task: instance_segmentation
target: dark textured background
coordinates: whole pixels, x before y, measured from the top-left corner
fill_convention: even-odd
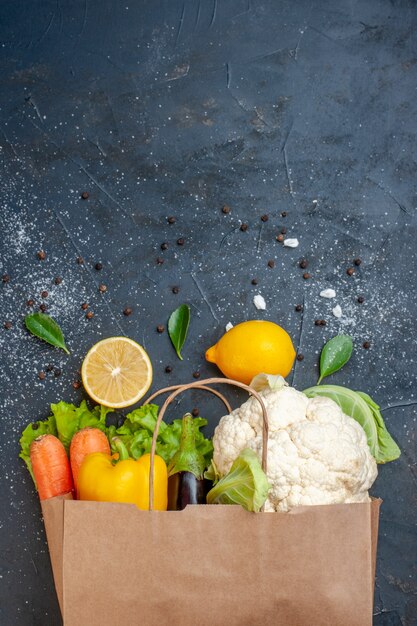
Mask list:
[[[155,367],[155,387],[190,380],[195,369],[205,376],[217,371],[204,361],[204,350],[221,336],[226,323],[255,318],[276,320],[287,328],[305,359],[297,364],[292,383],[301,389],[316,382],[317,356],[325,340],[339,332],[350,332],[356,345],[353,359],[332,381],[367,391],[381,404],[387,425],[404,451],[400,460],[381,468],[373,493],[384,498],[381,517],[374,625],[383,626],[417,624],[415,409],[416,206],[417,8],[413,0],[324,1],[186,0],[147,1],[87,0],[2,0],[0,7],[0,124],[1,272],[10,274],[10,283],[0,285],[2,322],[0,330],[2,410],[1,425],[1,624],[49,626],[60,623],[37,498],[24,465],[17,460],[19,432],[28,421],[48,416],[48,404],[61,399],[79,401],[84,394],[71,387],[85,352],[100,337],[123,333],[146,345]],[[48,311],[60,321],[72,353],[70,358],[27,335],[22,324],[29,296],[39,305],[41,289],[48,290]],[[176,357],[166,333],[159,335],[154,330],[181,301],[192,305],[192,321],[182,363]],[[185,398],[172,416],[197,405],[213,426],[222,412],[216,400],[197,395]],[[332,286],[344,313],[339,322],[330,314],[335,302],[319,298],[320,289]],[[291,251],[275,241],[275,237],[283,225],[301,244]],[[62,369],[61,377],[38,380],[37,373],[50,363]],[[266,297],[267,311],[258,313],[251,300],[257,292]],[[306,256],[312,280],[304,281],[297,261]],[[351,278],[345,272],[357,255],[364,261]],[[86,300],[96,316],[88,322],[79,305]],[[316,317],[327,319],[327,327],[314,327]],[[294,304],[304,302],[304,315],[294,312]],[[35,254],[42,248],[48,256],[42,263]],[[135,309],[128,319],[122,313],[126,305]],[[107,294],[98,293],[99,282],[107,284]],[[246,233],[238,230],[242,220],[250,225]],[[227,216],[220,211],[225,202],[232,208]],[[63,276],[62,285],[53,285],[54,276]],[[173,284],[181,286],[178,296],[170,292]],[[11,330],[2,329],[5,320],[14,322]],[[168,214],[177,217],[174,226],[167,223]],[[93,269],[96,261],[104,263],[100,273]],[[80,200],[81,191],[89,191],[89,200]],[[361,348],[364,340],[372,342],[369,351]],[[170,243],[166,253],[159,249],[163,241]],[[163,371],[168,363],[174,368],[170,376]],[[185,237],[184,247],[175,245],[178,237]],[[270,220],[263,224],[259,217],[267,212]],[[157,256],[164,256],[164,265],[155,265]]]

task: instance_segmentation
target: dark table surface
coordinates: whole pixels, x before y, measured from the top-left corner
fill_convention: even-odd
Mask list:
[[[10,281],[1,285],[1,469],[2,559],[0,619],[2,625],[53,625],[60,622],[37,497],[23,463],[17,459],[19,431],[31,420],[47,417],[49,404],[60,399],[79,402],[85,394],[72,386],[85,351],[101,337],[124,334],[145,345],[156,369],[153,389],[169,383],[190,381],[196,369],[205,377],[218,371],[204,360],[204,350],[222,335],[225,325],[253,318],[274,320],[286,327],[304,356],[288,379],[300,390],[316,382],[318,354],[325,340],[342,331],[352,335],[355,346],[352,361],[330,381],[365,390],[382,406],[386,423],[402,449],[401,459],[381,468],[372,493],[384,499],[381,515],[374,624],[380,626],[417,624],[415,398],[417,343],[414,337],[417,281],[416,258],[417,11],[414,1],[355,1],[158,0],[137,2],[109,0],[2,0],[0,7],[1,274],[10,274]],[[47,311],[60,321],[72,354],[68,357],[29,336],[22,324],[28,297],[41,304],[40,291],[48,290]],[[154,331],[182,301],[191,304],[192,320],[182,363],[177,359],[166,334]],[[183,400],[172,416],[197,405],[213,427],[221,413],[218,402],[194,393]],[[334,287],[344,316],[338,321],[330,312],[335,303],[318,297],[322,288]],[[282,227],[300,242],[298,249],[285,248],[274,239]],[[39,381],[37,373],[50,363],[63,372]],[[251,301],[257,292],[265,297],[267,310],[258,312]],[[303,280],[298,261],[307,258],[312,279]],[[355,256],[363,260],[352,277],[345,274]],[[87,301],[95,317],[88,321],[79,305]],[[326,318],[326,327],[314,326],[315,318]],[[304,303],[304,314],[294,312],[296,303]],[[134,308],[130,318],[122,314],[126,306]],[[99,283],[107,284],[107,293],[99,294]],[[47,253],[44,262],[36,257],[40,249]],[[10,331],[3,328],[4,320],[14,323]],[[242,221],[248,224],[247,233],[239,230]]]

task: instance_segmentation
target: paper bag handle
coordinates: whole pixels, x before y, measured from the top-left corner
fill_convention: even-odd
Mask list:
[[[154,462],[156,446],[156,442],[161,422],[170,403],[181,393],[189,389],[198,388],[202,388],[208,390],[216,395],[221,397],[220,393],[206,386],[213,384],[226,384],[239,387],[247,391],[259,401],[261,407],[263,420],[262,441],[262,468],[265,473],[267,472],[267,455],[268,433],[268,417],[266,407],[260,394],[249,386],[240,382],[229,379],[221,378],[211,378],[200,381],[177,386],[168,397],[160,409],[156,423],[153,435],[151,451],[149,481],[149,510],[153,511],[153,495],[154,473]],[[152,399],[167,389],[165,389],[149,397]],[[145,402],[149,403],[149,399]]]
[[[204,385],[200,382],[194,387],[199,389],[208,391],[212,393],[218,397],[223,403],[226,407],[229,413],[232,411],[231,406],[225,397],[221,393],[216,390]],[[144,404],[148,404],[152,402],[156,397],[165,393],[179,389],[184,387],[184,385],[173,385],[175,386],[170,386],[159,390],[147,398]]]

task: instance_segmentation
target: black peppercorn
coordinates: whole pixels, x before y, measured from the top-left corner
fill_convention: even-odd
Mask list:
[[[200,373],[199,371],[195,371],[194,373],[193,371],[193,377],[196,379],[200,378]]]
[[[240,230],[243,232],[247,231],[248,229],[248,224],[246,223],[242,223],[240,226]]]
[[[87,310],[88,307],[88,303],[85,302],[81,304],[81,309],[83,310]]]
[[[349,267],[346,271],[346,274],[350,276],[352,276],[353,275],[355,271],[353,267]]]
[[[55,285],[58,285],[62,283],[62,278],[60,277],[55,277],[54,280]]]
[[[180,246],[183,246],[185,242],[184,238],[180,238],[177,240],[177,244]]]
[[[369,349],[371,344],[370,343],[369,341],[365,341],[363,344],[363,348],[365,349]]]
[[[48,296],[48,291],[44,290],[41,293],[41,297],[43,298],[47,298]]]
[[[77,380],[72,383],[73,388],[76,390],[80,388],[81,386],[81,382]]]
[[[156,260],[156,264],[158,265],[162,265],[164,263],[164,259],[161,257],[157,257]]]
[[[254,277],[251,281],[252,286],[253,285],[257,285],[258,284],[258,280],[255,278]]]
[[[39,260],[45,260],[46,256],[46,255],[45,251],[41,250],[37,252],[37,256]]]
[[[298,362],[299,361],[300,362],[304,360],[304,355],[300,353],[299,353],[296,358]]]
[[[281,233],[276,236],[276,240],[279,242],[283,242],[284,240],[284,235]]]
[[[295,307],[295,311],[297,312],[301,312],[303,308],[301,304],[297,304]]]
[[[85,200],[89,198],[89,193],[85,191],[81,193],[81,198]]]
[[[45,369],[46,369],[47,372],[51,372],[54,369],[52,364],[48,364]]]
[[[321,325],[321,321],[320,319],[316,319],[314,322],[315,326],[319,326]]]
[[[357,299],[357,302],[361,304],[363,303],[365,299],[364,298],[363,296],[359,296]]]
[[[305,259],[301,259],[299,263],[299,267],[302,269],[306,269],[308,266],[308,261]]]
[[[123,314],[126,316],[130,316],[131,315],[133,310],[132,309],[131,307],[127,307],[123,310]]]
[[[273,260],[269,260],[267,264],[269,268],[274,268],[275,266],[275,261]]]
[[[199,409],[197,408],[193,408],[192,411],[192,416],[194,417],[198,417],[199,415]]]
[[[107,286],[104,284],[100,284],[98,289],[99,289],[100,294],[101,293],[105,293],[107,290]]]
[[[322,326],[326,326],[327,323],[326,320],[322,319],[320,321],[320,325]]]
[[[39,308],[41,311],[41,312],[45,313],[47,309],[47,305],[44,303],[42,303],[39,307]]]
[[[177,286],[174,286],[172,289],[172,293],[174,294],[178,294],[180,290],[181,289]]]
[[[172,367],[168,365],[168,366],[165,367],[165,372],[168,373],[168,374],[172,372]]]
[[[4,283],[8,283],[10,280],[10,276],[7,274],[3,274],[2,278],[2,282]]]
[[[287,229],[286,227],[282,227],[280,233],[281,231],[281,234],[285,235],[287,233]]]
[[[79,265],[83,265],[84,263],[84,259],[80,256],[76,258],[76,263]]]
[[[31,425],[33,430],[37,430],[39,429],[39,425],[36,421],[35,423],[31,423],[33,424]]]
[[[284,217],[284,219],[287,215],[287,211],[282,211],[281,213],[281,217]]]
[[[224,205],[222,208],[223,215],[224,214],[229,214],[230,212],[230,207],[228,205]]]
[[[12,323],[11,321],[5,321],[4,323],[4,327],[6,330],[10,330],[11,329],[13,324]]]
[[[61,369],[59,368],[55,368],[54,371],[54,375],[55,377],[59,377],[61,374]]]
[[[260,217],[262,218],[260,218],[262,222],[267,222],[269,218],[270,217],[266,214],[265,214]]]
[[[94,267],[95,267],[96,270],[99,271],[103,268],[103,266],[101,262],[97,262]]]
[[[32,299],[28,299],[26,303],[27,306],[29,307],[33,307],[34,305],[34,300]]]
[[[353,262],[355,266],[360,266],[362,262],[360,258],[355,258]]]
[[[176,222],[176,218],[174,216],[170,216],[167,218],[167,222],[170,224],[174,224]]]
[[[164,325],[158,325],[156,328],[156,329],[159,334],[163,333],[165,329]]]
[[[160,246],[161,250],[165,251],[166,250],[167,250],[169,246],[167,242],[163,242]]]

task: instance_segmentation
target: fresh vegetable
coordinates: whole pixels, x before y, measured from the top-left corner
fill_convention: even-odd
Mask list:
[[[64,336],[61,329],[56,321],[48,315],[40,312],[36,312],[26,316],[24,321],[27,329],[34,335],[44,341],[55,347],[62,349],[68,354],[70,354],[68,349],[65,344]]]
[[[348,361],[352,355],[353,345],[352,338],[347,335],[338,335],[329,340],[325,345],[322,350],[320,358],[320,376],[317,384],[320,384],[323,378],[341,369]]]
[[[80,430],[72,438],[70,446],[70,464],[75,488],[77,491],[78,476],[81,465],[84,459],[87,455],[95,452],[99,452],[110,455],[110,447],[107,436],[103,432],[97,428],[88,427]]]
[[[157,405],[151,404],[146,404],[128,414],[123,425],[118,428],[110,427],[109,432],[109,437],[118,436],[126,446],[130,455],[135,459],[139,458],[142,454],[150,452],[153,434],[157,419],[158,411]],[[163,421],[160,425],[157,441],[156,451],[168,464],[180,446],[182,430],[182,419],[177,419],[167,426]],[[205,457],[207,466],[212,458],[213,446],[211,440],[205,438],[199,429],[207,424],[207,420],[199,417],[193,419],[195,433],[196,449]]]
[[[240,505],[247,510],[258,512],[264,504],[267,498],[270,486],[256,454],[252,449],[244,449],[234,461],[228,473],[222,477],[207,495],[207,504],[235,504]]]
[[[106,415],[112,410],[106,407],[97,405],[90,411],[86,402],[82,401],[79,407],[62,401],[56,404],[51,404],[51,409],[57,432],[59,438],[68,453],[72,438],[76,432],[86,427],[94,427],[106,432]]]
[[[173,345],[180,360],[183,360],[181,354],[181,350],[184,344],[187,334],[190,321],[190,306],[183,304],[175,310],[171,315],[168,322],[168,332]]]
[[[62,402],[51,405],[52,415],[43,421],[37,421],[28,425],[24,430],[20,439],[20,452],[19,457],[24,460],[32,477],[35,482],[30,459],[30,446],[33,440],[44,434],[49,434],[57,436],[68,453],[71,440],[75,432],[85,427],[91,426],[99,429],[106,433],[108,430],[105,423],[107,413],[112,410],[102,406],[95,406],[91,411],[84,400],[78,407],[70,403]]]
[[[183,510],[187,504],[201,504],[205,503],[208,483],[204,478],[204,471],[206,468],[206,460],[203,454],[196,448],[194,419],[191,414],[187,412],[182,419],[182,432],[180,446],[168,465],[168,510]]]
[[[206,360],[216,364],[226,377],[248,384],[257,375],[262,372],[274,375],[279,374],[284,377],[288,375],[292,368],[295,356],[295,351],[290,337],[285,330],[273,322],[252,320],[238,324],[225,333],[217,343],[206,351]]]
[[[324,397],[329,398],[337,404],[342,410],[344,414],[348,415],[359,423],[365,432],[370,450],[377,463],[386,463],[397,459],[401,453],[400,449],[387,430],[378,406],[367,393],[353,391],[344,387],[332,385],[324,385],[309,388],[304,391],[305,395],[310,398],[319,397]]]
[[[53,416],[44,421],[39,421],[29,424],[23,431],[19,442],[20,448],[19,458],[23,459],[29,471],[33,481],[36,487],[35,477],[34,477],[30,455],[30,447],[33,441],[41,436],[46,434],[57,435],[55,420]]]
[[[90,397],[97,402],[107,407],[120,408],[131,406],[140,400],[148,390],[152,382],[152,367],[150,359],[143,347],[134,341],[126,337],[110,337],[95,344],[89,351],[83,361],[81,372],[83,384]]]
[[[79,499],[84,500],[131,503],[143,510],[149,510],[149,487],[150,455],[146,454],[136,461],[128,456],[127,449],[117,437],[114,443],[119,454],[119,460],[114,466],[110,455],[101,453],[94,453],[87,455],[81,465],[78,476],[78,489]],[[161,457],[155,454],[154,473],[154,510],[167,510],[167,466]]]
[[[369,501],[368,491],[377,476],[377,465],[369,449],[363,428],[353,419],[344,414],[339,406],[329,398],[323,397],[309,398],[304,394],[286,385],[276,389],[263,389],[260,393],[267,408],[269,421],[268,464],[267,478],[271,486],[265,506],[266,511],[286,511],[300,505],[322,504]],[[262,442],[262,412],[257,400],[253,396],[230,414],[222,417],[213,437],[214,452],[213,461],[221,477],[227,474],[236,459],[245,448],[253,449],[261,460]]]
[[[145,405],[129,413],[120,427],[112,426],[106,426],[106,415],[113,410],[107,407],[96,405],[91,411],[84,400],[78,407],[62,401],[51,405],[52,416],[43,421],[38,421],[28,425],[23,431],[20,441],[21,450],[19,455],[25,462],[33,478],[29,451],[31,442],[40,435],[45,434],[57,435],[68,452],[72,438],[76,432],[87,427],[97,428],[105,434],[110,442],[113,452],[117,451],[111,441],[112,437],[117,436],[122,440],[131,456],[136,459],[151,450],[152,438],[157,418],[158,408],[155,404]],[[156,452],[168,463],[179,447],[182,433],[182,421],[178,419],[171,424],[162,423],[158,435]],[[207,466],[212,458],[213,446],[211,440],[205,438],[199,429],[207,424],[207,420],[199,417],[193,420],[197,448],[205,457]]]
[[[73,484],[70,466],[66,452],[62,444],[57,437],[50,434],[45,434],[32,441],[30,448],[30,457],[33,474],[37,487],[39,497],[41,501],[53,497],[66,494],[73,491]]]

